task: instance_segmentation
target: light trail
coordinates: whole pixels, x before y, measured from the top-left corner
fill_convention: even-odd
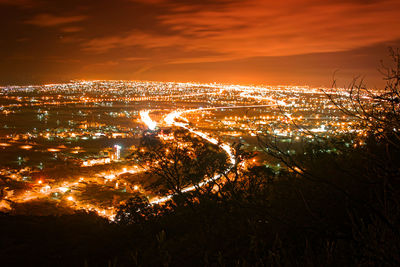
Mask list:
[[[140,111],[140,117],[143,123],[145,123],[150,130],[155,130],[157,123],[152,120],[149,116],[149,110],[145,110],[147,111]]]
[[[185,113],[201,111],[206,110],[231,109],[250,108],[275,106],[270,104],[268,105],[261,105],[239,106],[232,106],[214,107],[193,109],[181,111],[174,111],[168,114],[164,119],[168,126],[174,126],[183,128],[196,135],[199,136],[209,142],[215,144],[219,144],[219,147],[225,151],[229,158],[230,166],[224,171],[224,175],[230,172],[233,167],[236,163],[236,159],[232,152],[232,148],[227,144],[221,143],[220,145],[218,140],[214,138],[210,137],[206,134],[202,132],[194,130],[188,127],[186,123],[176,122],[176,119]],[[194,186],[187,187],[182,190],[183,193],[187,192],[192,191],[196,189],[196,187],[201,187],[209,182],[217,180],[221,178],[223,174],[217,174],[213,177],[205,180]],[[151,200],[150,203],[152,205],[162,203],[167,201],[171,199],[175,194],[171,194],[164,197],[156,199]]]
[[[217,145],[225,151],[229,157],[230,164],[228,168],[223,172],[226,174],[231,170],[236,162],[236,160],[232,152],[232,148],[227,144],[219,144],[218,140],[214,138],[210,137],[206,134],[199,131],[196,131],[190,128],[184,123],[176,122],[175,119],[180,116],[184,113],[188,112],[192,112],[200,110],[205,110],[211,108],[199,109],[195,109],[184,111],[174,111],[167,115],[163,120],[169,125],[178,127],[183,128],[194,134],[199,136],[209,142],[213,144]],[[187,187],[182,190],[183,193],[195,190],[196,186],[201,187],[206,184],[217,179],[221,178],[222,174],[217,174],[213,177],[205,180],[201,182],[194,186]],[[171,199],[175,194],[171,194],[164,197],[151,200],[150,203],[151,205],[158,204],[165,202]]]

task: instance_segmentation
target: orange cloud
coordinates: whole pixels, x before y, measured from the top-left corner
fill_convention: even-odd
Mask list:
[[[297,70],[299,77],[329,77],[334,70],[349,66],[348,73],[360,70],[376,71],[376,67],[385,52],[385,47],[394,43],[398,46],[400,35],[399,0],[287,0],[283,1],[261,0],[107,0],[88,1],[52,0],[0,0],[0,7],[5,11],[0,21],[5,27],[0,28],[4,64],[0,68],[0,79],[13,82],[20,80],[21,72],[28,79],[44,80],[48,77],[67,79],[83,76],[98,78],[111,78],[170,79],[174,77],[181,80],[196,79],[205,81],[220,80],[262,81],[269,75],[269,81],[278,77],[287,82]],[[343,60],[335,61],[337,56]]]
[[[99,52],[103,53],[113,49],[136,46],[148,49],[162,48],[179,49],[186,53],[203,52],[204,56],[187,58],[171,58],[171,62],[193,62],[220,61],[261,56],[282,56],[326,52],[344,51],[400,38],[400,17],[397,12],[400,8],[400,1],[394,0],[370,1],[323,1],[289,0],[284,2],[259,0],[225,1],[219,1],[224,5],[211,5],[186,2],[162,0],[164,1],[152,1],[153,6],[162,3],[169,7],[169,11],[157,17],[158,26],[166,30],[149,33],[144,31],[137,30],[118,35],[95,38],[86,42],[83,46],[86,51]]]
[[[133,31],[129,33],[121,36],[115,36],[100,38],[96,38],[89,41],[84,44],[83,47],[85,51],[89,51],[99,53],[107,52],[109,50],[121,47],[140,46],[148,49],[174,46],[179,45],[180,41],[185,41],[182,37],[178,35],[166,36],[159,35],[155,35],[139,31]]]
[[[31,24],[36,26],[45,27],[51,27],[63,25],[82,21],[86,19],[88,17],[80,15],[68,16],[57,16],[50,14],[39,14],[32,18],[32,19],[25,21],[27,24]]]

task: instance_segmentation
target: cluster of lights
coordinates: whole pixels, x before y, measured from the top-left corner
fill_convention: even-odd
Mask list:
[[[144,82],[136,81],[76,81],[65,84],[52,84],[41,86],[9,87],[0,89],[0,96],[5,104],[0,107],[0,115],[10,120],[25,108],[37,109],[36,118],[41,125],[46,125],[52,117],[56,116],[54,109],[82,105],[88,108],[75,114],[74,118],[68,121],[68,125],[50,129],[33,129],[28,132],[16,133],[8,133],[4,136],[0,136],[0,150],[20,149],[26,152],[42,152],[54,155],[62,154],[74,159],[79,159],[82,167],[111,164],[115,162],[125,164],[122,170],[106,173],[99,173],[90,179],[81,177],[78,182],[60,184],[56,181],[51,183],[40,179],[32,190],[9,196],[13,201],[22,202],[37,198],[49,197],[53,193],[59,194],[75,208],[82,208],[95,211],[111,218],[115,207],[101,207],[92,203],[82,203],[75,188],[84,188],[84,184],[90,181],[97,184],[111,184],[115,191],[126,187],[126,181],[118,177],[123,174],[140,172],[144,170],[130,166],[120,160],[122,147],[117,144],[111,148],[113,152],[107,156],[84,157],[85,148],[69,146],[49,147],[40,143],[52,141],[79,142],[104,138],[137,138],[144,127],[110,126],[105,123],[91,122],[86,119],[95,114],[85,111],[91,108],[115,108],[116,104],[124,107],[119,110],[96,115],[104,116],[115,121],[130,119],[134,123],[142,123],[151,131],[166,127],[176,127],[185,129],[208,142],[219,146],[228,155],[231,165],[236,163],[226,136],[241,138],[243,136],[256,136],[259,132],[253,128],[271,126],[275,128],[273,133],[280,136],[297,138],[310,134],[334,135],[349,132],[364,133],[357,126],[357,121],[339,114],[337,107],[330,102],[320,88],[310,88],[306,86],[246,86],[217,84]],[[33,170],[22,171],[23,166],[13,171],[5,168],[0,169],[0,174],[17,181],[25,181],[25,174]],[[335,95],[341,100],[346,98],[346,92],[342,89],[331,90],[323,87],[324,91]],[[159,203],[171,198],[171,196],[156,197],[151,203]],[[174,135],[159,135],[167,142],[172,139]],[[142,190],[140,185],[131,185],[134,191]],[[20,156],[19,163],[23,165],[24,158]],[[153,120],[154,115],[158,114],[158,121]],[[252,115],[246,115],[249,110],[254,111]],[[199,185],[210,182],[204,179]],[[194,189],[188,186],[185,191]],[[368,97],[361,98],[368,102]],[[211,179],[219,179],[218,175]]]

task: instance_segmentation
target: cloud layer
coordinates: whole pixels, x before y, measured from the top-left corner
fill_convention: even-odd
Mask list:
[[[39,14],[26,21],[25,22],[25,23],[34,25],[42,27],[52,27],[69,24],[79,22],[87,18],[86,17],[86,16],[79,15],[67,16],[57,16],[50,14]]]
[[[107,74],[129,68],[133,79],[137,73],[147,73],[151,78],[151,72],[164,66],[183,65],[196,69],[207,63],[212,64],[222,62],[229,64],[252,58],[284,57],[302,55],[315,55],[323,53],[344,53],[400,40],[400,17],[397,12],[400,8],[400,0],[289,0],[284,1],[252,0],[121,0],[114,1],[102,0],[95,1],[85,0],[60,0],[56,2],[48,0],[0,0],[0,24],[9,26],[0,29],[3,39],[0,43],[3,58],[8,66],[20,66],[22,58],[27,58],[23,66],[34,66],[43,72],[50,68],[48,62],[66,62],[61,68],[66,77],[78,74],[92,76],[97,67],[99,79],[108,70]],[[252,67],[250,61],[246,61],[250,70]],[[70,62],[82,62],[75,66]]]
[[[176,59],[177,62],[216,61],[235,59],[258,56],[281,56],[325,52],[343,51],[400,38],[400,19],[398,15],[400,8],[400,2],[391,0],[383,1],[319,1],[289,0],[282,3],[278,1],[247,0],[227,2],[212,9],[199,4],[180,5],[172,1],[152,1],[154,5],[164,4],[167,8],[168,12],[157,17],[158,27],[162,27],[167,30],[150,34],[146,32],[137,31],[127,32],[120,34],[95,38],[83,44],[85,51],[106,52],[111,49],[139,46],[148,49],[163,47],[179,48],[185,51],[207,51],[216,55],[212,57],[188,58]]]

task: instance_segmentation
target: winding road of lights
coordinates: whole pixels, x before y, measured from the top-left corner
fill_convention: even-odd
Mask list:
[[[225,107],[220,107],[216,108],[202,108],[183,111],[174,111],[168,114],[163,120],[170,126],[174,126],[178,127],[183,128],[196,135],[213,144],[217,145],[226,152],[229,157],[230,164],[228,168],[223,172],[226,174],[231,170],[236,162],[236,160],[232,152],[232,148],[227,144],[219,144],[218,140],[214,138],[210,137],[206,134],[202,132],[194,130],[188,127],[186,123],[176,122],[175,119],[179,117],[184,113],[193,112],[201,110],[216,109],[220,109]],[[181,192],[187,192],[195,190],[196,186],[200,187],[210,182],[221,178],[222,174],[216,174],[215,176],[209,179],[204,180],[195,186],[186,187]],[[150,201],[151,205],[162,203],[167,201],[171,199],[174,194],[171,194],[161,198],[157,198]],[[142,112],[140,113],[143,122],[147,125],[155,125],[157,124],[153,121],[151,119],[148,111],[145,111],[145,116],[142,116]],[[149,122],[149,118],[151,121],[153,122]]]
[[[227,144],[219,143],[217,139],[210,137],[206,134],[202,132],[194,130],[188,127],[188,123],[176,122],[176,119],[179,117],[187,122],[186,118],[181,117],[182,114],[187,113],[208,110],[230,109],[251,108],[265,107],[278,106],[289,106],[288,104],[282,101],[277,101],[273,99],[264,97],[260,97],[260,100],[268,100],[275,103],[269,104],[260,105],[238,106],[230,106],[214,107],[193,109],[181,111],[173,111],[164,117],[164,122],[169,126],[174,126],[179,127],[185,129],[194,134],[213,144],[217,145],[226,152],[229,157],[230,165],[224,172],[225,175],[232,169],[236,162],[236,160],[232,152],[232,148]],[[154,130],[157,123],[152,120],[149,115],[149,111],[147,110],[145,111],[141,111],[140,114],[142,122],[147,125],[150,130]],[[209,179],[204,180],[195,186],[185,187],[181,192],[187,192],[195,190],[196,186],[200,187],[210,182],[221,178],[222,174],[218,174],[213,177]],[[165,202],[169,200],[173,197],[173,193],[164,197],[151,200],[150,203],[152,205],[161,203]],[[242,95],[250,98],[257,98],[257,97],[249,95]]]

